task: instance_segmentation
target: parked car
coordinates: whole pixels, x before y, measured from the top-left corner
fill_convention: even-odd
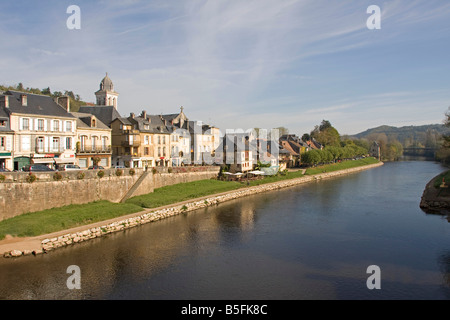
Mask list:
[[[126,167],[122,165],[117,165],[115,166],[114,167],[114,168],[119,169],[125,169]]]
[[[104,167],[100,166],[92,166],[88,167],[88,170],[91,170],[96,169],[94,170],[99,169],[104,169]]]
[[[10,170],[5,168],[0,168],[0,172],[10,172]]]
[[[50,168],[47,166],[43,164],[34,164],[32,165],[28,165],[24,166],[22,170],[24,171],[33,172],[40,172],[51,171],[55,171],[55,170]]]
[[[81,168],[77,165],[71,164],[67,164],[59,166],[59,170],[62,171],[81,170]]]

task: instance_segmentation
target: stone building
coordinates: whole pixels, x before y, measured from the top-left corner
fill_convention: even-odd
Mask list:
[[[4,96],[3,99],[0,103],[0,170],[13,170],[13,153],[14,133],[11,129],[10,124],[9,114],[7,110],[4,106]]]
[[[20,170],[26,165],[39,163],[54,167],[60,164],[71,164],[75,163],[75,153],[76,119],[69,111],[69,97],[64,97],[56,98],[55,100],[48,96],[27,93],[9,90],[0,96],[0,101],[10,117],[10,128],[14,133],[14,142],[12,146],[13,154],[13,170]]]
[[[71,112],[77,119],[76,153],[77,164],[82,168],[88,168],[91,166],[98,165],[108,169],[111,165],[111,157],[112,153],[111,146],[111,129],[102,122],[94,115],[87,113]]]
[[[100,83],[100,89],[96,92],[95,93],[97,104],[97,105],[106,106],[112,106],[116,109],[117,109],[118,103],[118,97],[119,93],[115,92],[113,83],[112,82],[107,73],[106,74],[106,75],[102,80]]]

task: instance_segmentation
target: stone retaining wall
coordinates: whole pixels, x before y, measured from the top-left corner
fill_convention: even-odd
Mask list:
[[[16,257],[24,255],[45,253],[54,249],[100,237],[107,234],[120,231],[137,226],[181,214],[185,214],[190,211],[196,210],[246,196],[293,186],[313,181],[334,177],[364,170],[384,165],[382,163],[375,164],[348,169],[292,179],[245,188],[218,195],[213,195],[182,204],[178,204],[155,210],[150,210],[132,217],[97,227],[87,229],[83,231],[74,233],[70,233],[57,237],[44,239],[41,243],[41,250],[37,250],[32,252],[18,249],[9,251],[4,253],[4,257]]]
[[[128,169],[124,169],[122,176],[117,176],[114,169],[101,170],[105,173],[102,178],[98,177],[98,170],[89,170],[61,172],[62,179],[56,182],[53,178],[55,172],[47,173],[34,173],[39,179],[32,183],[24,181],[29,173],[17,172],[10,172],[5,182],[0,182],[0,221],[26,213],[74,204],[82,204],[102,200],[114,202],[120,202],[123,198],[144,173],[144,169],[135,169],[135,174],[131,175]],[[219,170],[219,166],[209,167],[188,167],[175,170],[171,173],[167,173],[159,168],[155,173],[149,172],[144,181],[140,181],[138,186],[129,197],[151,193],[154,189],[169,185],[217,177]],[[77,179],[77,174],[82,171],[85,175],[83,179]]]

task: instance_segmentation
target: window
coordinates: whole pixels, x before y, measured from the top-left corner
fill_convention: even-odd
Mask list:
[[[6,138],[4,137],[0,137],[0,144],[1,150],[5,150],[4,149],[6,146]]]
[[[44,120],[42,119],[38,119],[38,131],[44,131]]]
[[[6,125],[6,120],[0,120],[0,127],[5,127]]]
[[[53,152],[54,151],[59,151],[59,138],[53,138],[52,145]]]
[[[167,143],[166,142],[166,139],[165,138],[167,137],[163,136],[163,144]]]
[[[157,139],[158,144],[161,144],[161,138],[162,137],[158,136],[158,141]]]
[[[29,130],[29,119],[27,118],[23,118],[22,121],[22,129],[25,130]]]
[[[66,121],[66,132],[72,132],[72,121]]]
[[[72,139],[69,137],[67,137],[66,140],[66,145],[65,149],[68,150],[72,149]]]
[[[42,137],[38,137],[36,143],[37,151],[39,152],[43,152],[44,150],[44,138]]]
[[[80,142],[81,151],[84,151],[86,147],[86,144],[87,136],[81,136],[81,142],[80,140],[81,144]]]
[[[144,144],[147,145],[149,144],[149,136],[145,135],[147,136],[144,136]]]
[[[149,149],[150,148],[146,147],[144,149],[144,155],[149,155]]]
[[[59,120],[53,120],[53,131],[59,131]]]
[[[108,138],[104,136],[103,138],[102,136],[102,147],[104,151],[107,150],[107,142]]]
[[[161,157],[161,147],[158,147],[158,157]]]

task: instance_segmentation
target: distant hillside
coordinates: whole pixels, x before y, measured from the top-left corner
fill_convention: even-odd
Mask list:
[[[401,143],[403,147],[438,147],[441,141],[442,135],[450,133],[450,130],[442,124],[429,124],[431,125],[395,127],[385,125],[370,129],[352,136],[351,137],[362,139],[366,139],[370,141],[383,139],[387,142],[397,141]]]
[[[74,91],[65,90],[65,92],[57,91],[51,92],[49,87],[42,89],[36,88],[24,87],[22,83],[15,85],[0,85],[0,93],[5,91],[12,90],[41,95],[47,95],[53,97],[59,97],[63,95],[69,96],[70,102],[70,111],[77,112],[81,106],[88,104],[87,102],[81,100],[81,97],[73,92]]]

